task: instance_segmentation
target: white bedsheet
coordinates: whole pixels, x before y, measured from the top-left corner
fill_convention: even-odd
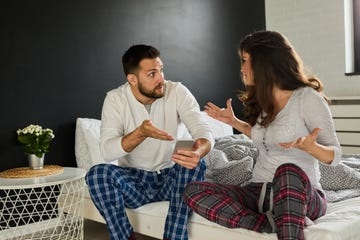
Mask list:
[[[360,239],[360,197],[333,203],[329,203],[328,210],[326,215],[316,220],[312,226],[308,226],[305,230],[305,238],[308,240],[317,240],[321,239],[332,240],[356,240]],[[222,239],[231,240],[236,240],[240,239],[245,240],[261,239],[268,240],[276,240],[277,238],[275,234],[258,233],[243,229],[229,229],[209,221],[194,213],[189,222],[189,238],[195,240],[203,240],[201,239],[214,240]],[[138,232],[160,238],[162,237],[164,222],[168,206],[168,202],[159,202],[149,204],[133,210],[127,210],[132,223]]]
[[[306,239],[310,239],[313,240],[317,239],[336,240],[360,240],[360,197],[356,198],[349,199],[342,201],[333,203],[329,203],[327,213],[326,215],[320,218],[315,221],[315,225],[309,227],[305,229],[305,233]]]

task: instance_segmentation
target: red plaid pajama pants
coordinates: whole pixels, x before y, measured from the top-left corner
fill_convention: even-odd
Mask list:
[[[305,172],[300,168],[293,164],[283,164],[276,170],[272,183],[265,184],[261,183],[250,183],[243,187],[232,185],[227,185],[205,182],[191,182],[186,188],[184,194],[184,198],[189,207],[193,209],[195,212],[209,220],[229,228],[244,228],[259,232],[277,232],[278,239],[295,240],[299,240],[304,239],[305,218],[307,217],[314,220],[325,214],[327,205],[325,197],[323,193],[312,186]]]

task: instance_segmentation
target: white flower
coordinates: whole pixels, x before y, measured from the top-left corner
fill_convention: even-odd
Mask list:
[[[45,153],[49,151],[49,147],[50,141],[51,140],[55,137],[52,130],[48,128],[44,129],[40,126],[31,124],[26,127],[22,129],[19,129],[15,132],[17,132],[19,142],[24,144],[24,150],[26,154],[34,154],[40,157]]]
[[[55,136],[53,133],[53,130],[48,128],[44,129],[39,125],[38,125],[31,124],[26,127],[22,129],[19,129],[15,132],[17,132],[17,135],[23,134],[24,135],[28,134],[38,136],[42,135],[46,133],[52,138],[56,137]]]

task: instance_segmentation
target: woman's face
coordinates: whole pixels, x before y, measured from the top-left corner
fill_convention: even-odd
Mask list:
[[[241,69],[242,77],[243,81],[246,86],[253,86],[255,85],[254,81],[253,74],[251,66],[251,59],[250,55],[246,52],[242,51],[244,52],[241,52]]]

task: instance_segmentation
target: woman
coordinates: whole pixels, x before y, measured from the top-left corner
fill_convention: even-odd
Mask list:
[[[279,239],[304,239],[304,230],[306,218],[314,220],[325,214],[327,205],[325,197],[319,182],[320,176],[319,163],[335,165],[340,161],[341,151],[336,135],[326,97],[321,92],[323,87],[321,82],[316,78],[306,76],[301,60],[289,42],[282,34],[272,31],[259,31],[245,37],[240,45],[239,52],[241,59],[241,72],[246,91],[241,93],[239,97],[245,107],[246,122],[235,117],[231,104],[231,99],[227,99],[226,108],[220,108],[212,103],[206,105],[205,110],[209,116],[226,123],[251,138],[259,150],[259,155],[254,166],[253,175],[250,183],[243,187],[204,182],[193,182],[187,186],[184,195],[185,201],[196,212],[204,217],[221,225],[231,228],[244,228],[260,232],[276,232]]]

